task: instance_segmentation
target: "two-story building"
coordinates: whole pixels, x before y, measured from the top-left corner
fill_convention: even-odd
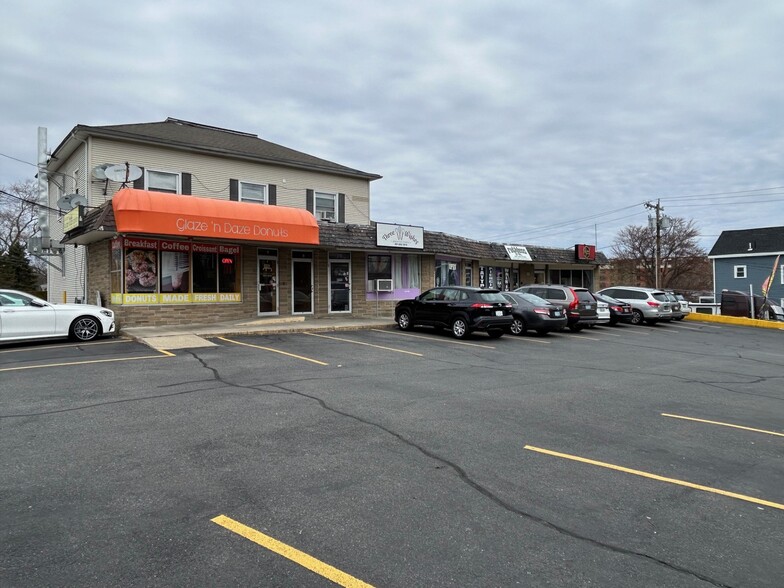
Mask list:
[[[510,289],[519,284],[540,280],[591,287],[595,270],[604,258],[587,245],[564,250],[482,242],[425,230],[421,227],[373,222],[370,217],[370,183],[382,176],[350,168],[266,141],[255,135],[170,118],[162,122],[94,127],[79,125],[54,149],[48,164],[51,239],[66,244],[60,270],[50,267],[48,274],[49,297],[52,302],[81,300],[113,306],[121,326],[206,322],[287,315],[325,315],[341,313],[363,316],[391,316],[394,303],[435,285],[460,284]]]
[[[784,268],[780,262],[784,257],[784,226],[723,231],[707,256],[712,262],[715,300],[720,300],[722,290],[731,290],[749,293],[750,287],[755,295],[763,295],[763,285],[772,275],[767,296],[778,304],[784,305]],[[775,273],[773,267],[779,259]]]

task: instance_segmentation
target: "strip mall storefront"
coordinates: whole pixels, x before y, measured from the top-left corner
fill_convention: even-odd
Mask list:
[[[104,304],[109,304],[117,312],[119,321],[126,326],[153,324],[184,324],[292,314],[313,314],[327,310],[328,303],[319,287],[320,267],[332,270],[338,280],[346,278],[351,270],[319,248],[319,227],[312,213],[300,209],[128,189],[122,189],[100,210],[92,213],[68,235],[66,242],[87,245],[87,280],[89,293],[99,292]]]

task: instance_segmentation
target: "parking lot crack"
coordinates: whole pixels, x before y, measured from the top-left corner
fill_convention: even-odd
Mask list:
[[[455,472],[460,480],[480,494],[508,512],[552,530],[560,534],[618,554],[640,558],[665,567],[673,571],[693,577],[720,588],[732,588],[732,586],[721,582],[698,572],[658,558],[648,554],[628,549],[592,538],[555,524],[543,518],[527,512],[509,503],[472,478],[461,466],[437,454],[397,432],[381,424],[344,411],[329,405],[326,401],[319,397],[286,387],[281,383],[271,384],[291,394],[315,401],[325,410],[378,429],[391,436],[430,459],[434,460]]]

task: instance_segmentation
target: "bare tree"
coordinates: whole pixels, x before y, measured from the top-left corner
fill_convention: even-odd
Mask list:
[[[14,243],[26,244],[27,240],[38,231],[38,209],[36,204],[38,196],[38,184],[36,180],[31,179],[0,187],[0,252],[7,252]]]
[[[661,288],[676,289],[695,289],[695,282],[701,284],[705,279],[704,268],[706,253],[698,244],[699,231],[693,220],[688,220],[681,218],[671,218],[669,228],[660,230],[660,247],[659,284]],[[627,284],[633,279],[649,287],[656,285],[656,229],[651,227],[630,225],[619,231],[611,248],[615,265]],[[710,289],[710,282],[703,285],[705,289]]]

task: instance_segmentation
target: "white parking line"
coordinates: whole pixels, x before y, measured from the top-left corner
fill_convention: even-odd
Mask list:
[[[64,349],[76,347],[82,347],[120,343],[128,343],[134,341],[131,339],[112,339],[114,340],[96,341],[85,343],[67,343],[42,346],[26,346],[24,347],[0,350],[0,354],[23,352],[29,352],[33,350]]]
[[[420,335],[380,329],[370,329],[373,331],[392,335],[423,339],[440,343],[469,346],[491,349],[495,349],[495,347],[487,345],[471,343],[452,339],[433,337],[435,336]]]

